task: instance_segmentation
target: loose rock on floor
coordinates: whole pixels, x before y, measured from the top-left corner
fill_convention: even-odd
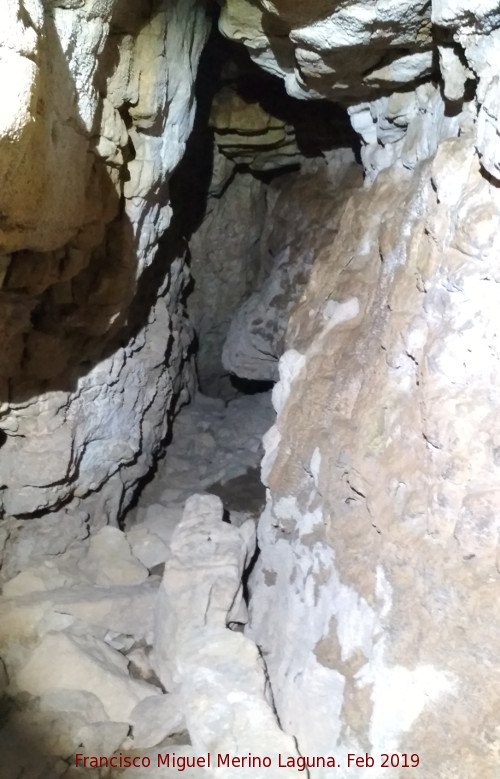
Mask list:
[[[173,442],[155,477],[128,518],[126,531],[107,526],[90,537],[72,538],[56,546],[58,526],[38,520],[30,528],[16,520],[9,529],[14,536],[0,602],[1,701],[0,760],[2,779],[95,776],[106,776],[75,755],[110,757],[114,752],[157,760],[158,753],[176,752],[177,757],[222,752],[296,753],[294,741],[280,730],[269,695],[266,674],[257,646],[240,632],[247,618],[241,578],[255,553],[255,517],[263,500],[263,488],[258,479],[262,435],[275,417],[268,394],[238,397],[229,403],[200,396],[178,416]],[[178,775],[178,770],[162,766],[143,775],[168,777]],[[226,494],[233,509],[226,510],[220,497],[210,491]],[[232,769],[223,766],[212,775],[228,777]],[[126,770],[123,776],[141,776],[137,768]],[[238,504],[238,484],[246,489]],[[252,508],[244,512],[246,499]],[[203,776],[203,768],[191,775]]]

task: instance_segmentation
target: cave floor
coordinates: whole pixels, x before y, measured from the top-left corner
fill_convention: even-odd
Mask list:
[[[241,395],[228,402],[198,394],[192,403],[182,409],[174,424],[173,440],[167,449],[165,457],[159,462],[155,476],[143,490],[136,506],[127,516],[126,525],[128,529],[143,522],[148,515],[161,513],[161,507],[179,515],[187,498],[194,493],[207,493],[219,496],[224,505],[226,519],[237,526],[248,517],[258,517],[265,504],[265,489],[260,479],[260,461],[262,457],[262,436],[274,422],[275,414],[271,402],[271,392]]]
[[[83,525],[80,536],[65,536],[62,525],[39,520],[14,525],[10,573],[5,568],[0,597],[0,775],[6,779],[27,775],[36,779],[57,776],[98,779],[110,774],[79,765],[77,755],[154,754],[173,747],[178,755],[194,755],[182,700],[193,674],[171,680],[169,668],[176,664],[181,668],[187,653],[205,681],[192,700],[210,700],[222,718],[217,732],[236,716],[224,685],[240,689],[249,706],[238,706],[237,716],[245,722],[245,732],[267,716],[274,720],[262,695],[265,684],[257,648],[240,632],[247,618],[241,576],[255,552],[255,522],[265,503],[265,490],[260,481],[261,439],[275,418],[269,393],[242,395],[228,402],[199,395],[178,414],[166,453],[121,529],[107,525],[90,536]],[[205,718],[193,726],[191,711],[189,720],[196,734],[203,732]],[[164,769],[147,777],[178,775]],[[220,711],[220,702],[228,700],[227,710]],[[276,741],[275,723],[269,736]],[[135,768],[129,776],[139,777]]]

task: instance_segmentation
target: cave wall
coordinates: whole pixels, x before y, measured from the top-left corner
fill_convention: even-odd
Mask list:
[[[291,311],[303,292],[318,247],[328,244],[335,234],[342,209],[349,195],[361,182],[361,169],[350,148],[336,149],[326,156],[307,160],[296,147],[294,159],[297,167],[292,171],[271,146],[265,153],[253,134],[245,135],[242,126],[239,141],[249,155],[251,149],[267,162],[273,174],[271,180],[262,180],[248,167],[238,169],[216,148],[211,192],[203,221],[189,242],[194,288],[188,302],[190,317],[198,336],[197,367],[201,390],[205,393],[230,397],[236,390],[229,377],[272,383],[278,379],[278,361],[284,349],[285,335]],[[226,170],[227,183],[220,192],[220,170]]]
[[[220,35],[213,35],[204,53],[198,83],[200,106],[185,158],[175,178],[176,186],[190,188],[191,200],[200,204],[191,211],[191,220],[186,224],[193,286],[188,299],[189,316],[197,335],[196,364],[201,391],[210,395],[233,396],[239,379],[264,382],[276,381],[290,312],[302,294],[317,248],[332,241],[344,203],[353,189],[361,184],[357,139],[345,109],[325,101],[309,102],[290,97],[279,79],[264,72],[250,60],[241,46],[226,42]]]
[[[226,0],[220,24],[223,33],[244,43],[256,63],[282,77],[291,95],[330,97],[344,102],[361,140],[366,185],[349,199],[332,244],[318,249],[308,286],[292,315],[274,394],[277,422],[266,436],[263,475],[268,488],[267,508],[259,524],[260,557],[250,579],[251,636],[263,651],[282,728],[296,736],[301,755],[334,755],[342,765],[338,776],[382,776],[381,753],[419,755],[418,777],[494,776],[498,770],[499,736],[495,711],[499,694],[497,601],[499,592],[498,393],[499,348],[497,344],[499,187],[498,81],[490,65],[497,60],[500,19],[496,3],[308,3]],[[347,753],[366,754],[375,756],[375,766],[347,766]],[[329,775],[326,769],[310,768],[313,779]]]
[[[198,60],[210,28],[205,7],[192,0],[6,0],[2,7],[0,66],[4,88],[0,134],[0,214],[1,320],[3,348],[0,359],[1,511],[8,516],[28,516],[55,510],[72,500],[99,524],[115,521],[168,431],[174,407],[194,383],[190,350],[193,331],[186,318],[184,300],[188,274],[184,259],[186,250],[169,203],[168,180],[183,154],[194,116],[193,84]],[[168,239],[159,244],[168,227]]]
[[[245,379],[274,382],[279,378],[278,362],[285,348],[286,333],[291,313],[302,295],[315,259],[323,247],[330,244],[338,229],[339,220],[350,194],[361,185],[362,175],[352,149],[338,148],[315,160],[302,159],[300,171],[284,175],[274,180],[267,189],[267,207],[265,215],[265,226],[260,237],[261,263],[261,279],[252,292],[235,311],[228,328],[222,350],[222,362],[226,369]]]

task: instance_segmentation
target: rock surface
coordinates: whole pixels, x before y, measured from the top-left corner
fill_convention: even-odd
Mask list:
[[[231,375],[258,380],[273,380],[291,307],[301,294],[312,260],[308,244],[312,233],[319,231],[328,241],[343,203],[360,172],[351,147],[355,140],[346,110],[319,100],[311,104],[288,97],[280,81],[262,72],[234,47],[209,44],[203,65],[201,105],[195,129],[178,177],[189,181],[193,216],[187,223],[186,232],[193,231],[189,243],[194,287],[188,303],[190,317],[197,334],[197,370],[200,387],[205,394],[228,397],[235,396]],[[215,89],[211,102],[207,73],[214,72],[214,61],[219,62],[221,47],[227,58],[220,70],[220,89]],[[200,121],[205,114],[211,133]],[[229,328],[229,342],[221,358]]]
[[[2,176],[0,244],[2,340],[8,345],[0,357],[1,512],[15,517],[56,509],[73,498],[73,507],[86,500],[96,526],[116,521],[169,429],[172,409],[193,383],[188,351],[192,334],[182,302],[188,277],[184,262],[185,248],[172,231],[168,251],[159,251],[159,242],[172,218],[166,183],[182,156],[194,117],[193,82],[199,56],[209,30],[205,10],[193,0],[136,3],[129,0],[84,0],[76,3],[6,0],[0,37],[0,68],[8,85],[0,128],[0,171]]]
[[[496,444],[496,389],[499,358],[495,321],[498,239],[499,120],[498,80],[491,67],[498,57],[500,18],[494,2],[357,3],[226,0],[219,24],[224,35],[243,43],[256,63],[283,79],[289,94],[314,99],[318,94],[344,102],[361,141],[366,191],[353,194],[343,212],[335,239],[317,253],[305,292],[292,314],[273,398],[279,419],[267,435],[263,471],[269,499],[259,526],[260,557],[250,579],[250,635],[263,649],[281,724],[296,737],[301,754],[334,754],[340,764],[339,776],[384,776],[384,767],[348,766],[347,754],[415,753],[419,758],[418,776],[467,779],[478,772],[494,777],[498,763],[499,734],[492,716],[500,687],[496,646],[499,621],[494,616],[500,581]],[[311,766],[311,779],[329,776],[329,770]]]
[[[353,0],[341,4],[330,2],[296,3],[290,0],[283,2],[270,2],[266,0],[250,3],[245,0],[225,0],[219,24],[222,33],[233,40],[242,42],[255,62],[267,71],[283,78],[290,95],[303,98],[323,96],[333,100],[371,99],[383,90],[405,87],[431,75],[433,68],[431,14],[430,3],[423,0],[416,2],[390,0],[372,5]]]
[[[231,321],[222,351],[222,362],[226,370],[245,379],[274,381],[278,380],[278,361],[284,349],[285,336],[291,311],[301,297],[315,258],[321,249],[330,243],[337,230],[344,205],[351,192],[361,183],[360,171],[351,149],[341,149],[330,153],[326,158],[312,166],[310,171],[305,164],[301,175],[291,174],[275,181],[268,196],[272,204],[268,209],[265,231],[261,239],[262,254],[267,257],[268,272],[261,284],[236,311]]]
[[[146,491],[126,533],[108,526],[88,537],[86,522],[66,522],[67,534],[57,532],[60,516],[45,526],[41,520],[32,520],[32,532],[16,533],[21,520],[11,520],[1,526],[9,530],[0,604],[0,768],[1,779],[16,779],[21,773],[38,778],[58,775],[104,779],[108,771],[76,765],[76,755],[109,758],[114,754],[153,760],[147,775],[178,776],[177,768],[158,767],[158,754],[189,758],[220,751],[231,753],[281,749],[296,753],[292,739],[280,730],[270,701],[265,669],[257,647],[239,632],[247,618],[242,576],[255,551],[255,519],[265,500],[260,490],[256,507],[247,498],[256,487],[261,435],[274,419],[269,396],[256,395],[229,402],[199,396],[197,402],[183,410],[177,421],[179,440],[174,439],[163,478]],[[225,498],[226,509],[216,494],[192,495],[193,487],[218,490]],[[255,471],[242,495],[242,483],[250,467]],[[233,769],[222,766],[216,775],[229,776]],[[213,775],[198,767],[191,776]],[[243,717],[239,700],[247,700]],[[131,775],[127,770],[118,770],[116,776]],[[234,720],[236,724],[228,732],[225,724]],[[206,706],[214,712],[213,718],[206,717]],[[157,503],[148,497],[154,487]],[[227,699],[224,711],[220,707],[221,698]]]
[[[276,766],[278,753],[293,757],[297,756],[294,740],[279,728],[267,688],[266,673],[258,649],[247,637],[226,628],[231,622],[245,623],[246,619],[242,599],[242,576],[255,551],[255,525],[250,519],[239,528],[223,522],[223,505],[218,497],[210,495],[194,495],[186,503],[183,516],[172,538],[172,558],[167,562],[157,603],[155,644],[155,663],[158,674],[168,689],[178,690],[183,701],[186,720],[193,746],[199,755],[214,754],[214,776],[229,777],[234,776],[234,766],[216,766],[215,755],[252,753],[270,756],[275,768],[247,766],[241,773],[246,777],[281,776],[281,770]]]
[[[336,149],[310,162],[300,155],[301,170],[279,175],[267,185],[247,172],[236,172],[221,196],[210,198],[204,221],[191,240],[192,268],[197,284],[189,302],[189,310],[200,341],[197,362],[201,385],[210,394],[231,395],[231,386],[228,382],[228,373],[249,380],[275,381],[277,377],[277,362],[284,348],[284,338],[291,310],[302,294],[314,257],[320,246],[329,242],[336,231],[343,205],[353,188],[360,184],[361,172],[351,149]],[[253,153],[252,137],[247,148]]]
[[[165,545],[170,546],[173,530],[181,518],[185,501],[196,491],[217,495],[222,499],[230,522],[236,526],[251,516],[257,519],[265,503],[265,489],[260,481],[259,464],[263,454],[262,437],[275,420],[269,392],[234,398],[227,402],[198,394],[193,403],[182,410],[175,422],[175,436],[166,453],[165,461],[160,463],[157,476],[142,492],[136,509],[130,512],[127,521],[129,542],[133,545],[138,533],[145,530],[160,537]]]

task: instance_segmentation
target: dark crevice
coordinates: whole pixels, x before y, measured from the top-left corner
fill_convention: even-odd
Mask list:
[[[265,381],[243,378],[231,374],[230,379],[231,384],[240,394],[253,395],[270,391],[274,387],[274,382],[270,381]]]
[[[246,569],[243,574],[242,579],[243,598],[247,606],[249,605],[250,601],[250,594],[249,583],[257,562],[260,555],[260,550],[258,544],[257,544],[253,555]]]

